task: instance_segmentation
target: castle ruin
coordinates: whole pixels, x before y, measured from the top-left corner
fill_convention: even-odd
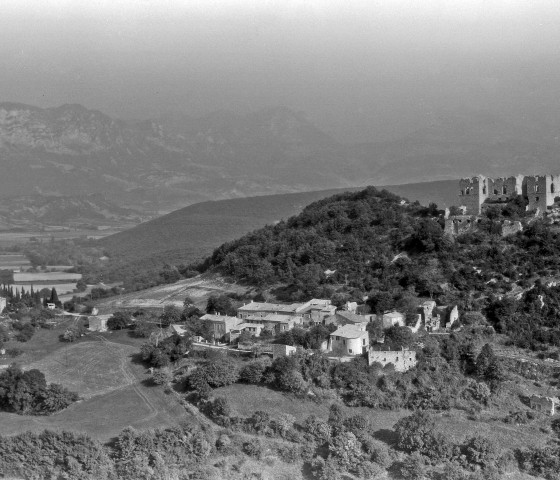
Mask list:
[[[545,213],[549,207],[555,203],[555,198],[560,195],[560,175],[542,175],[528,176],[518,175],[493,179],[482,175],[469,178],[464,178],[459,181],[459,205],[464,208],[466,215],[480,215],[485,205],[505,203],[510,199],[521,194],[528,202],[527,210],[540,214]]]

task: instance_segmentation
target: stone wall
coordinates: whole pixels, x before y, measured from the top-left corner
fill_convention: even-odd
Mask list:
[[[368,353],[368,362],[370,366],[374,363],[379,363],[384,366],[388,365],[389,363],[393,364],[396,372],[404,372],[417,365],[416,351],[410,350],[386,351],[378,351],[370,350]]]

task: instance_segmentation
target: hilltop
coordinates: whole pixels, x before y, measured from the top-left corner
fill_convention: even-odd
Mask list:
[[[133,228],[101,239],[95,244],[101,248],[115,261],[123,262],[138,269],[148,267],[157,267],[167,263],[190,263],[201,260],[212,253],[216,247],[258,228],[281,221],[301,212],[305,206],[314,201],[345,191],[355,191],[359,188],[347,189],[327,190],[290,194],[263,196],[198,203],[144,223]],[[392,192],[400,194],[414,201],[417,200],[426,205],[431,201],[435,201],[442,206],[452,206],[456,196],[456,181],[440,181],[427,183],[399,185],[383,187]]]

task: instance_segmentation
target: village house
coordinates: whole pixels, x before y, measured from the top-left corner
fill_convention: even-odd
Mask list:
[[[369,335],[364,326],[347,324],[339,328],[330,334],[329,341],[328,350],[332,352],[339,353],[343,355],[358,355],[367,352],[369,349]]]
[[[392,311],[382,315],[382,323],[384,329],[389,328],[396,325],[401,326],[405,326],[405,315],[401,313],[396,311]]]
[[[244,332],[247,332],[256,337],[259,337],[262,331],[266,327],[262,324],[244,323],[240,323],[230,330],[229,334],[230,338],[230,342],[234,340],[238,337]]]
[[[215,339],[218,339],[229,333],[234,327],[242,322],[239,318],[226,315],[214,314],[205,314],[199,319],[202,321],[210,325]]]
[[[326,318],[332,315],[336,312],[336,306],[331,304],[331,300],[317,299],[313,299],[302,305],[302,312],[305,323],[309,323],[314,325],[323,324]]]
[[[552,416],[556,414],[556,409],[560,403],[560,400],[556,397],[549,397],[536,395],[532,395],[529,400],[530,406],[532,409],[548,414]]]
[[[255,324],[261,324],[266,328],[277,334],[291,329],[298,325],[302,325],[303,317],[299,316],[289,316],[273,314],[268,314],[264,316],[254,315],[247,316],[244,320],[244,323]]]
[[[416,351],[402,348],[402,350],[391,350],[387,351],[373,350],[370,349],[368,353],[368,364],[379,363],[384,367],[389,364],[393,364],[396,372],[404,372],[417,365]]]
[[[270,315],[275,315],[276,320],[279,316],[287,317],[298,317],[302,318],[304,323],[310,323],[314,324],[323,323],[324,318],[332,314],[336,311],[336,307],[332,305],[330,300],[317,299],[313,299],[304,303],[282,304],[278,304],[263,302],[251,302],[238,308],[237,317],[245,321],[249,319],[253,322]]]
[[[324,320],[325,325],[333,324],[338,326],[351,325],[359,325],[366,326],[369,321],[370,321],[371,315],[367,317],[362,315],[359,315],[350,311],[342,310],[338,310],[335,314],[328,317]]]
[[[0,315],[3,312],[7,305],[7,299],[4,297],[0,297]]]

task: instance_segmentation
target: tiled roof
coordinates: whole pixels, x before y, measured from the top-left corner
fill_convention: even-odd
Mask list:
[[[359,338],[363,336],[368,335],[368,332],[360,329],[353,325],[349,324],[341,327],[336,330],[329,335],[332,336],[338,336],[346,338]]]

